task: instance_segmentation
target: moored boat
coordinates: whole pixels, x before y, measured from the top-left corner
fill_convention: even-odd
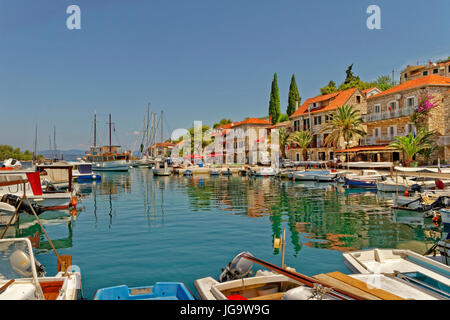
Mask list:
[[[195,300],[191,293],[183,283],[171,282],[158,282],[153,286],[129,288],[127,285],[121,285],[97,290],[94,297],[94,300]]]
[[[49,277],[45,276],[45,270],[41,264],[35,259],[29,238],[17,238],[15,239],[1,239],[0,242],[0,263],[2,267],[2,277],[0,280],[0,286],[3,290],[0,293],[0,300],[76,300],[81,286],[81,276],[80,272],[69,270],[58,272],[55,276]]]

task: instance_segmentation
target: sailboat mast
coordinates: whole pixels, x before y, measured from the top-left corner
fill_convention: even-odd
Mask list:
[[[37,125],[36,123],[35,130],[35,137],[34,146],[33,159],[33,163],[35,163],[37,159]]]
[[[109,114],[109,148],[110,152],[112,152],[112,148],[111,135],[111,114]]]
[[[96,147],[96,111],[94,114],[94,141],[93,146]]]
[[[163,110],[161,110],[161,115],[160,119],[161,127],[161,143],[165,142],[164,141],[163,136]]]
[[[54,126],[54,142],[53,140],[54,144],[54,159],[57,159],[58,157],[57,153],[56,138],[56,126]]]

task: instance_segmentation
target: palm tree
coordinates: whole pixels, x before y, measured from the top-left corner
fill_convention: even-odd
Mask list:
[[[279,147],[281,151],[282,157],[284,159],[286,159],[286,156],[285,147],[288,142],[289,134],[286,129],[287,128],[280,128],[279,131]]]
[[[413,133],[411,133],[407,136],[398,136],[394,138],[397,139],[389,144],[389,149],[397,149],[402,151],[406,158],[405,163],[409,167],[411,162],[412,162],[415,155],[429,149],[433,149],[433,142],[430,137],[434,136],[434,132],[430,132],[424,129],[420,129],[415,137]]]
[[[310,131],[298,131],[291,134],[288,139],[288,142],[293,144],[297,146],[302,149],[303,155],[303,159],[304,161],[308,160],[307,151],[308,146],[310,145],[313,139],[313,136]]]
[[[348,147],[351,140],[354,136],[366,136],[366,133],[363,127],[362,128],[363,120],[359,110],[353,109],[353,106],[349,105],[344,105],[339,107],[336,111],[330,114],[330,119],[325,125],[321,132],[330,132],[324,141],[327,146],[332,146],[337,147],[341,138],[343,138],[346,144],[346,147]]]

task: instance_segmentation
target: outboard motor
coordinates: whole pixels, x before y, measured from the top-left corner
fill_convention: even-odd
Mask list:
[[[223,282],[240,279],[250,275],[252,271],[253,262],[249,260],[242,257],[242,255],[246,254],[252,256],[254,256],[250,252],[246,251],[247,252],[242,252],[233,258],[231,262],[230,261],[224,270],[223,268],[218,280],[219,282]]]
[[[423,191],[421,186],[418,184],[414,184],[411,186],[411,190],[414,192],[418,192],[421,193]]]
[[[31,207],[32,206],[37,215],[39,215],[43,212],[43,208],[37,204],[33,204],[29,205],[28,203],[22,202],[19,208],[19,212],[25,212],[31,215],[33,214],[31,208]],[[4,194],[1,199],[0,201],[11,205],[15,207],[17,207],[19,203],[21,198],[18,196],[11,194]]]
[[[439,198],[431,204],[429,205],[424,206],[424,211],[435,210],[437,210],[448,207],[450,206],[450,197],[448,196],[439,196]]]
[[[13,252],[10,257],[9,260],[11,268],[18,274],[24,277],[32,277],[31,260],[29,256],[23,251],[18,249]],[[35,259],[35,266],[38,278],[45,276],[45,267]]]

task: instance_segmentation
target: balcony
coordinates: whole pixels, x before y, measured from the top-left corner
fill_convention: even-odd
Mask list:
[[[367,122],[371,122],[385,120],[397,118],[411,115],[414,111],[416,109],[409,107],[407,108],[400,108],[396,110],[392,111],[389,111],[381,113],[374,113],[368,114],[363,116],[364,121]]]
[[[406,134],[386,135],[375,137],[373,137],[373,136],[362,139],[361,146],[365,146],[386,145],[395,140],[395,137],[402,136],[406,136],[410,133],[404,133]]]

